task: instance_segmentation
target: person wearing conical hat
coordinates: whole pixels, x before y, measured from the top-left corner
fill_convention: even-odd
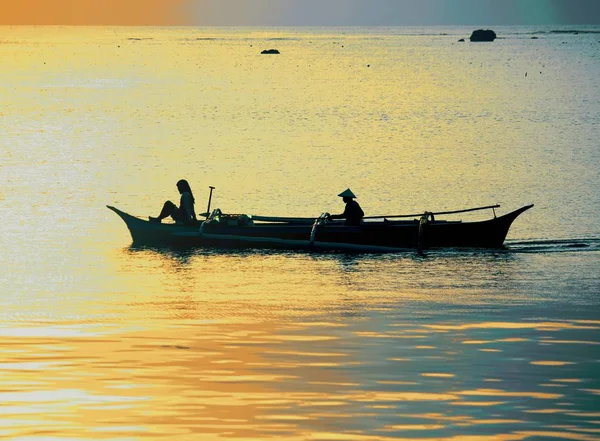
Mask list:
[[[329,219],[345,219],[345,225],[360,225],[361,221],[364,216],[364,213],[359,204],[354,200],[356,197],[352,191],[348,188],[337,196],[344,198],[342,199],[345,204],[345,209],[343,213],[338,215],[330,215]]]

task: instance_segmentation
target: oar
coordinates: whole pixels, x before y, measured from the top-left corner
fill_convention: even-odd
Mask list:
[[[207,212],[205,213],[205,217],[208,218],[210,214],[210,208],[212,196],[212,193],[215,188],[216,187],[210,186],[209,185],[210,191],[208,201]]]
[[[488,209],[495,209],[501,206],[497,204],[495,205],[467,209],[450,211],[436,212],[432,212],[428,213],[433,215],[437,215],[454,214],[474,211]],[[426,212],[421,212],[421,213],[402,215],[375,216],[367,216],[362,219],[369,219],[392,218],[397,218],[412,217],[421,216]]]

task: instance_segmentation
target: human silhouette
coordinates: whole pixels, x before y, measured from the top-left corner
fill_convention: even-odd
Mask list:
[[[364,213],[359,204],[354,200],[356,197],[352,191],[349,188],[344,191],[338,195],[338,196],[343,198],[343,202],[346,204],[344,212],[342,214],[334,215],[330,215],[328,219],[345,219],[345,225],[351,225],[355,226],[360,224],[364,215]]]
[[[177,223],[192,224],[197,222],[194,205],[196,202],[189,184],[185,179],[181,179],[176,184],[179,192],[181,195],[179,207],[169,200],[165,202],[161,211],[158,217],[149,217],[149,221],[153,223],[160,223],[165,218],[170,217]]]

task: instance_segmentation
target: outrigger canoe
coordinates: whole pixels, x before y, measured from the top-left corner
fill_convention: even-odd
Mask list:
[[[446,248],[501,248],[513,221],[521,214],[531,208],[533,203],[497,217],[494,210],[493,218],[481,221],[439,220],[436,215],[451,214],[499,207],[499,205],[434,213],[429,212],[407,215],[366,217],[360,226],[346,226],[343,221],[329,220],[327,212],[316,218],[269,217],[238,214],[224,214],[218,209],[213,210],[204,220],[196,225],[187,225],[175,223],[153,223],[122,211],[112,206],[106,206],[123,220],[130,232],[134,245],[143,245],[177,247],[206,247],[226,249],[235,248],[272,248],[276,249],[366,252],[397,252],[409,249]],[[396,218],[411,218],[408,220],[396,220]]]

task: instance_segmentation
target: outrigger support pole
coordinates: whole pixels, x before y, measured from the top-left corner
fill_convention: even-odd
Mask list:
[[[210,210],[212,195],[212,193],[215,188],[214,186],[209,186],[210,190],[207,209],[206,216],[207,219],[210,215]]]
[[[376,216],[366,216],[362,219],[370,219],[391,218],[395,218],[412,217],[423,216],[424,214],[435,215],[455,214],[480,210],[489,209],[493,209],[501,206],[497,204],[495,205],[459,210],[452,211],[436,212],[424,212],[415,214],[401,215]],[[495,216],[495,210],[494,213]]]

